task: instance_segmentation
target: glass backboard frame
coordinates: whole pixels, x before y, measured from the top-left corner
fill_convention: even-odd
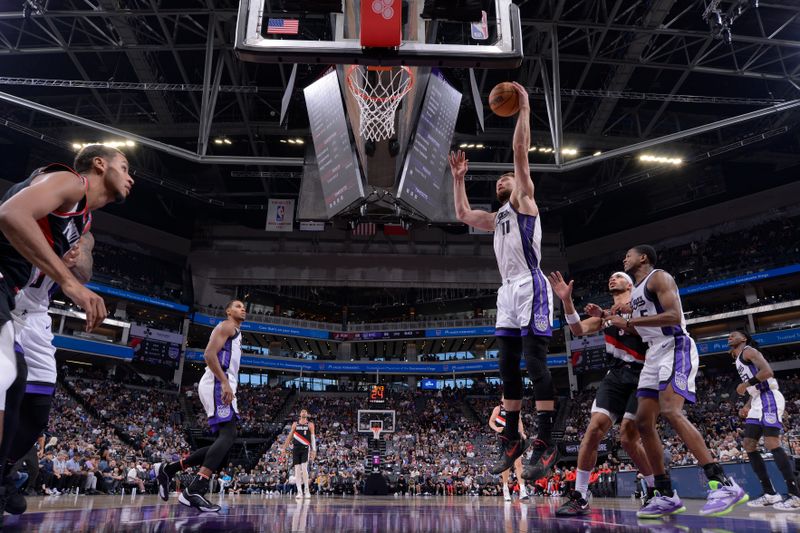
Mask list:
[[[510,69],[519,67],[523,59],[523,47],[520,10],[511,0],[494,0],[494,8],[497,15],[497,40],[486,44],[438,44],[404,40],[396,50],[385,49],[366,51],[362,48],[359,40],[341,37],[345,14],[331,14],[334,19],[336,39],[331,41],[295,39],[266,39],[261,34],[265,2],[270,0],[241,0],[237,21],[235,50],[240,60],[263,63],[346,64],[377,65],[395,65],[498,69]]]

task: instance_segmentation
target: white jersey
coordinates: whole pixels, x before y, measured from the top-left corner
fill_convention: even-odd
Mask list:
[[[33,268],[32,282],[19,291],[15,298],[15,314],[20,315],[39,313],[48,313],[50,302],[58,287],[56,283],[37,268]]]
[[[633,311],[632,317],[638,317],[651,316],[662,313],[664,310],[660,303],[656,294],[651,292],[647,288],[647,284],[652,275],[661,269],[654,269],[638,284],[634,286],[631,296],[631,304]],[[669,337],[674,337],[684,335],[688,336],[685,319],[683,315],[682,307],[679,294],[675,294],[678,301],[680,317],[680,325],[663,327],[650,327],[634,326],[637,332],[643,340],[651,343],[662,340]]]
[[[526,273],[531,273],[536,270],[540,270],[541,256],[541,241],[542,235],[540,217],[518,213],[508,201],[497,211],[495,219],[494,248],[497,262],[501,277],[504,281],[514,279]]]
[[[735,360],[735,365],[742,382],[746,382],[752,378],[758,373],[758,369],[753,362],[744,360],[743,356],[748,349],[753,350],[751,346],[746,346]],[[748,386],[747,390],[753,398],[760,396],[762,392],[769,390],[776,391],[779,389],[777,380],[773,377],[761,382],[757,385],[753,386]]]

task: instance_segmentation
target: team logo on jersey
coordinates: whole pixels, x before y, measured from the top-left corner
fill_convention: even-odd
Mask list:
[[[217,416],[221,418],[225,418],[231,415],[231,406],[229,405],[218,405],[217,408]]]
[[[534,314],[534,325],[537,331],[546,331],[549,325],[549,320],[548,316],[539,314]]]
[[[766,413],[764,414],[764,418],[765,422],[771,424],[775,424],[777,421],[777,415],[774,413],[769,412],[771,413]]]
[[[688,377],[685,373],[675,372],[674,382],[677,387],[682,390],[686,390],[688,385]]]

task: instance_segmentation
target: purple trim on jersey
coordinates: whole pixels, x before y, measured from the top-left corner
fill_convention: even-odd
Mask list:
[[[495,335],[496,336],[519,337],[521,333],[519,329],[515,328],[496,328]]]
[[[214,383],[214,392],[213,396],[214,402],[214,415],[208,418],[208,422],[211,432],[215,433],[219,431],[219,426],[224,423],[233,420],[238,419],[238,415],[232,405],[229,405],[229,412],[224,416],[218,415],[219,409],[223,404],[221,397],[222,392],[221,387],[221,382],[215,378]]]
[[[647,388],[637,389],[636,396],[642,398],[646,398],[659,399],[659,391]]]
[[[657,295],[648,291],[645,285],[645,295],[654,305],[656,309],[657,314],[660,314],[664,312],[664,310],[659,301]],[[680,326],[665,326],[661,328],[662,332],[665,336],[675,336],[682,335],[683,332]]]
[[[527,326],[520,332],[524,336],[531,334],[537,336],[544,336],[548,337],[552,336],[552,326],[550,322],[549,301],[548,297],[549,295],[547,283],[541,271],[537,268],[532,270],[531,274],[533,282],[533,299],[531,307],[531,316]],[[541,329],[540,330],[540,326],[545,326]]]
[[[696,395],[688,390],[688,380],[692,372],[691,349],[691,341],[689,337],[684,335],[674,336],[674,358],[672,375],[668,381],[660,383],[659,390],[663,391],[671,383],[674,392],[683,397],[691,403],[696,403]]]
[[[232,338],[227,339],[223,347],[218,353],[218,357],[222,370],[225,371],[228,369],[232,355],[232,342],[233,336]]]
[[[761,392],[760,396],[762,405],[762,416],[760,422],[759,422],[762,426],[783,429],[782,423],[778,415],[777,403],[776,403],[773,391],[769,390],[767,391]],[[775,416],[776,422],[768,422],[764,419],[767,413],[774,414]]]
[[[55,393],[55,385],[44,385],[31,383],[27,383],[25,391],[26,394],[33,394],[51,396]]]
[[[539,268],[539,260],[533,248],[533,238],[537,217],[533,215],[528,215],[519,213],[514,210],[517,215],[517,220],[520,231],[521,243],[527,266],[531,270]]]
[[[16,353],[24,356],[24,350],[22,346],[17,342],[15,340],[14,345],[14,349]]]

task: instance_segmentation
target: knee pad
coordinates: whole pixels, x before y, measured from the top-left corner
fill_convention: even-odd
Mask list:
[[[526,335],[522,340],[523,354],[525,358],[528,374],[534,386],[535,401],[547,401],[555,399],[555,392],[552,379],[551,374],[547,365],[547,354],[549,343],[549,337]]]
[[[500,373],[503,383],[503,395],[505,399],[512,400],[521,400],[523,391],[522,378],[522,373],[520,369],[520,359],[522,348],[521,339],[518,337],[498,337],[499,356],[498,361]]]

